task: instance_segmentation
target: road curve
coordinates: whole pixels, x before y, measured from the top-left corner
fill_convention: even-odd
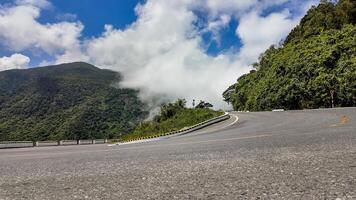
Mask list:
[[[356,108],[331,109],[280,112],[232,113],[231,119],[193,133],[148,143],[113,146],[101,145],[50,147],[23,149],[8,149],[0,150],[0,200],[27,199],[223,199],[356,199]],[[237,122],[235,116],[239,118]]]

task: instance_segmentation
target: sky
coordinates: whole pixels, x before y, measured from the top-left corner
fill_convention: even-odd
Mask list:
[[[180,98],[184,98],[189,102],[202,100],[210,102],[217,108],[226,108],[230,107],[222,101],[222,92],[242,75],[250,71],[251,66],[266,49],[272,45],[278,45],[298,23],[312,5],[317,5],[319,0],[129,0],[0,0],[0,71],[12,69],[22,69],[78,61],[88,62],[102,68],[110,69],[122,73],[124,78],[117,86],[138,89],[143,100],[153,106]]]

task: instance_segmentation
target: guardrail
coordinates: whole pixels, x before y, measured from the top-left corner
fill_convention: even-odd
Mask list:
[[[35,147],[55,146],[78,145],[102,144],[110,143],[111,141],[107,139],[98,139],[94,140],[71,140],[49,141],[0,141],[0,149],[9,148],[14,148]],[[126,142],[130,142],[139,140],[143,140],[155,138],[160,137],[169,137],[175,135],[182,135],[198,130],[219,122],[226,120],[230,118],[230,114],[226,113],[224,115],[213,118],[197,124],[193,126],[177,131],[173,131],[168,133],[162,134],[155,136],[150,136],[139,138],[134,140],[124,141]]]
[[[205,121],[197,124],[193,126],[183,129],[182,129],[178,131],[174,131],[158,135],[152,136],[143,137],[123,142],[121,143],[127,143],[135,141],[151,139],[161,137],[169,137],[175,135],[182,135],[187,134],[192,132],[206,127],[219,122],[226,120],[230,118],[230,116],[228,113],[224,113],[226,114],[210,119]]]
[[[38,147],[53,146],[57,146],[76,145],[80,145],[99,144],[104,144],[110,142],[110,140],[106,139],[99,139],[95,140],[70,140],[50,141],[0,141],[0,149],[9,148],[15,148],[34,147]]]
[[[18,148],[29,147],[33,147],[34,143],[31,141],[4,141],[0,142],[0,148]]]

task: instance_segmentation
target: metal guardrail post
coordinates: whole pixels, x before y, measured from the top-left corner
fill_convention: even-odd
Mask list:
[[[58,146],[59,146],[63,145],[63,141],[61,140],[58,141]]]
[[[92,140],[92,144],[95,144],[97,142],[94,140]]]
[[[38,147],[39,146],[39,142],[37,141],[33,141],[33,147]]]
[[[81,143],[81,141],[79,140],[77,140],[77,145],[80,145]]]

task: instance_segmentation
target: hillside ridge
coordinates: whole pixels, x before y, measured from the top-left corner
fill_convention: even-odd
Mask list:
[[[47,140],[70,139],[109,138],[113,138],[131,131],[139,121],[146,117],[146,106],[138,97],[138,91],[130,89],[113,87],[113,84],[119,83],[121,77],[119,73],[108,70],[100,69],[90,64],[82,62],[75,62],[63,64],[22,70],[11,70],[0,72],[0,140]]]
[[[260,56],[259,61],[253,64],[253,69],[247,74],[240,77],[235,84],[229,87],[223,94],[224,100],[232,104],[235,110],[249,110],[253,111],[270,110],[278,108],[289,109],[299,109],[322,108],[356,106],[356,16],[356,1],[350,0],[341,0],[336,3],[327,1],[323,1],[317,6],[312,7],[303,18],[298,26],[291,31],[283,45],[280,47],[272,46]]]

